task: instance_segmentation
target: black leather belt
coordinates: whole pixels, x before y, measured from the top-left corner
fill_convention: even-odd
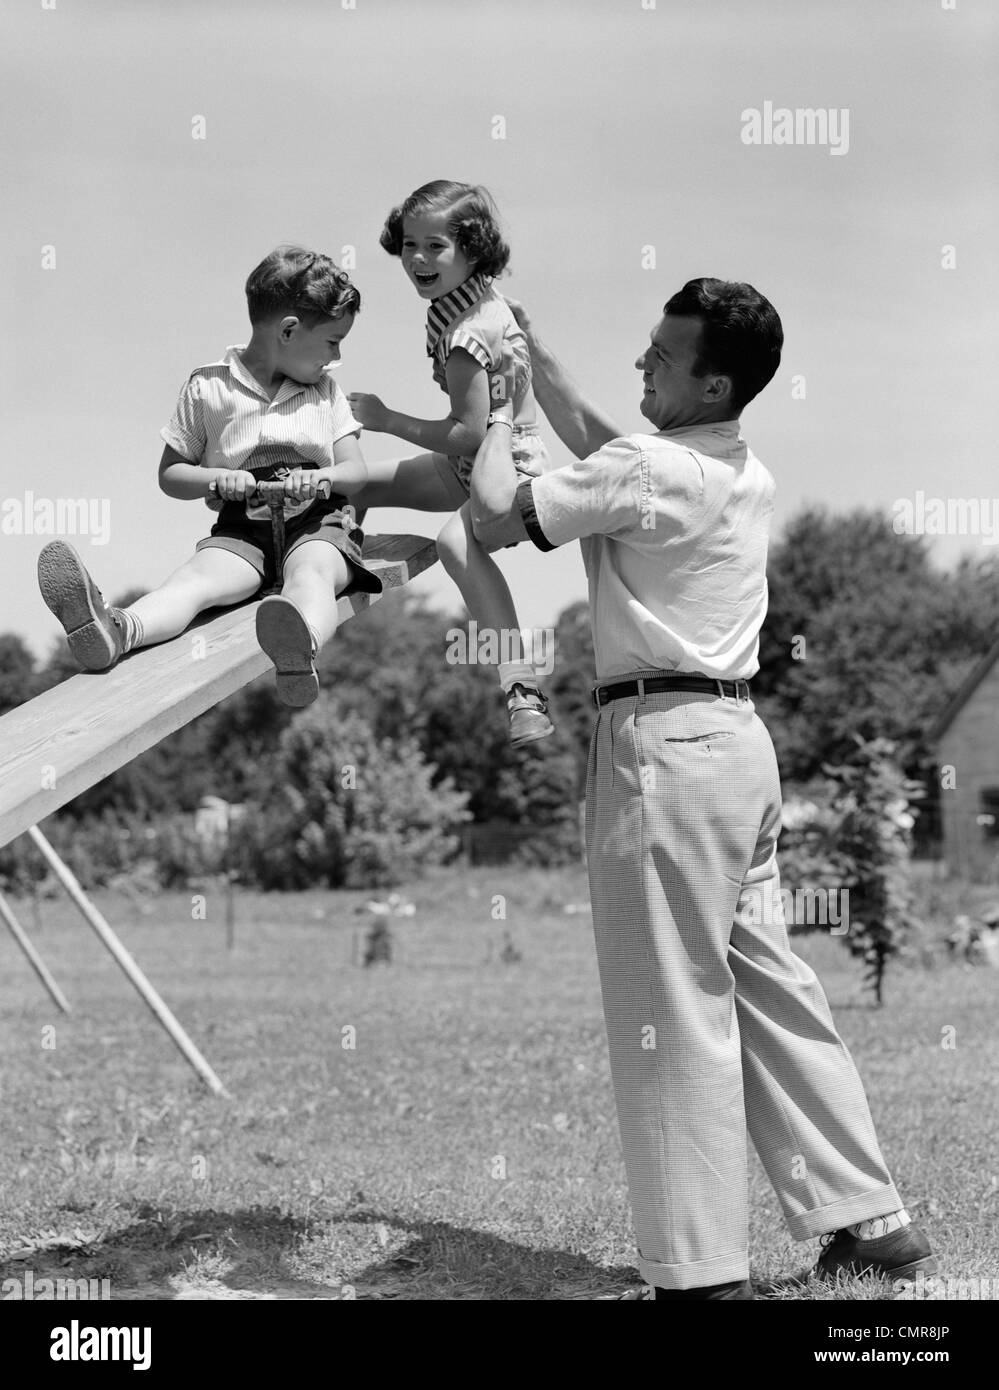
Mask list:
[[[594,703],[599,708],[616,699],[634,697],[640,694],[640,686],[645,694],[678,691],[691,691],[711,693],[720,696],[749,699],[751,694],[748,682],[744,680],[733,681],[713,680],[706,677],[679,674],[674,676],[655,677],[619,682],[596,687],[593,692]]]

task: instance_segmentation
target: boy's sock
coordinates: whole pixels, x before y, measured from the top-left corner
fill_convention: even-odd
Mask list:
[[[122,655],[143,644],[144,636],[143,622],[129,609],[123,609],[109,606],[109,610],[120,629],[122,637]]]
[[[514,684],[518,683],[532,689],[537,689],[537,678],[533,667],[525,662],[514,662],[504,663],[500,662],[498,666],[499,681],[504,692],[508,695]]]
[[[884,1236],[895,1230],[900,1229],[909,1224],[911,1220],[906,1210],[902,1209],[891,1214],[873,1218],[848,1226],[847,1230],[857,1238],[863,1240],[876,1239]]]

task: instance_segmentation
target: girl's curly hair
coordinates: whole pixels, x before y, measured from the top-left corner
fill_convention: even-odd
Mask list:
[[[506,270],[511,250],[500,233],[496,206],[486,188],[448,180],[435,180],[416,189],[403,203],[391,209],[380,236],[380,244],[391,256],[401,255],[403,236],[403,222],[406,217],[431,211],[448,211],[448,231],[459,249],[468,259],[476,272],[494,278]]]

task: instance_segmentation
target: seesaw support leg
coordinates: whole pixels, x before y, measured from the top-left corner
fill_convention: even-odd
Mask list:
[[[71,898],[170,1037],[199,1076],[215,1094],[228,1096],[225,1086],[199,1051],[103,917],[89,901],[78,881],[54,850],[37,826],[30,826],[27,832]]]
[[[0,914],[12,934],[51,997],[59,1009],[67,1015],[71,1012],[70,1005],[33,944],[18,921],[5,898],[0,893]]]

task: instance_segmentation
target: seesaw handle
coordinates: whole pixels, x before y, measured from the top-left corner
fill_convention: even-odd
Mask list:
[[[266,480],[257,482],[255,489],[250,495],[267,501],[285,496],[285,480]],[[332,492],[328,482],[326,485],[320,484],[320,491],[316,493],[318,498],[328,498]],[[216,480],[212,479],[209,484],[208,497],[218,498],[219,494]]]

